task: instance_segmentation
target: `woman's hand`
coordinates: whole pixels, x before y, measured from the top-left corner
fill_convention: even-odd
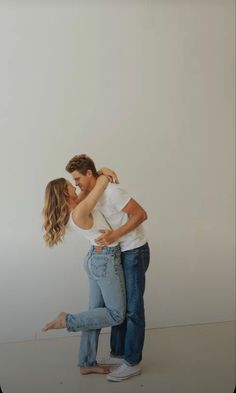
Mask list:
[[[116,173],[110,169],[105,167],[101,168],[98,172],[99,176],[100,175],[102,174],[107,177],[110,182],[113,183],[119,184],[119,182],[118,177]]]

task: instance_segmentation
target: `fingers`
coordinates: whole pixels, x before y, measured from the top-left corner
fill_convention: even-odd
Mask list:
[[[107,229],[100,229],[99,232],[100,232],[104,235],[102,235],[96,239],[95,238],[95,242],[99,245],[109,245],[111,243],[107,238],[109,234],[110,232],[111,234],[111,231]]]
[[[110,174],[106,176],[111,183],[114,183],[119,184],[119,182],[117,174],[114,172],[110,173]]]
[[[114,171],[112,175],[113,183],[119,184],[119,182],[117,174],[116,174]]]
[[[103,239],[104,235],[106,232],[106,230],[102,229],[100,229],[99,232],[103,233],[101,234],[104,234],[94,240],[96,241],[94,242],[98,243]]]
[[[101,237],[97,239],[95,239],[95,242],[99,245],[107,245],[111,244],[102,237]]]

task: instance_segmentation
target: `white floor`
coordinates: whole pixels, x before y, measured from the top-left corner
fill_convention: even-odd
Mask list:
[[[112,392],[132,393],[136,392],[165,393],[233,393],[235,382],[235,324],[231,322],[147,330],[146,335],[145,347],[143,355],[143,371],[141,375],[120,383],[108,382],[103,375],[93,375],[81,376],[76,365],[79,342],[79,338],[73,337],[39,340],[21,343],[0,344],[0,383],[3,393],[67,393]],[[99,354],[105,354],[109,347],[109,334],[102,334],[100,338]]]

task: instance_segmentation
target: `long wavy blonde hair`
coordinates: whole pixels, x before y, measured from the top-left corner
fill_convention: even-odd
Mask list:
[[[43,212],[43,218],[44,222],[43,227],[45,231],[44,238],[45,241],[48,246],[51,247],[63,241],[66,230],[66,226],[69,220],[70,215],[69,200],[69,196],[67,186],[67,182],[65,178],[60,178],[50,181],[47,185],[45,191],[45,196]]]

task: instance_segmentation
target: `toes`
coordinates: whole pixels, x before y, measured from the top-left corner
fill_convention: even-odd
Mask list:
[[[53,329],[55,325],[55,321],[51,322],[47,324],[43,327],[42,331],[46,331],[50,329]]]

